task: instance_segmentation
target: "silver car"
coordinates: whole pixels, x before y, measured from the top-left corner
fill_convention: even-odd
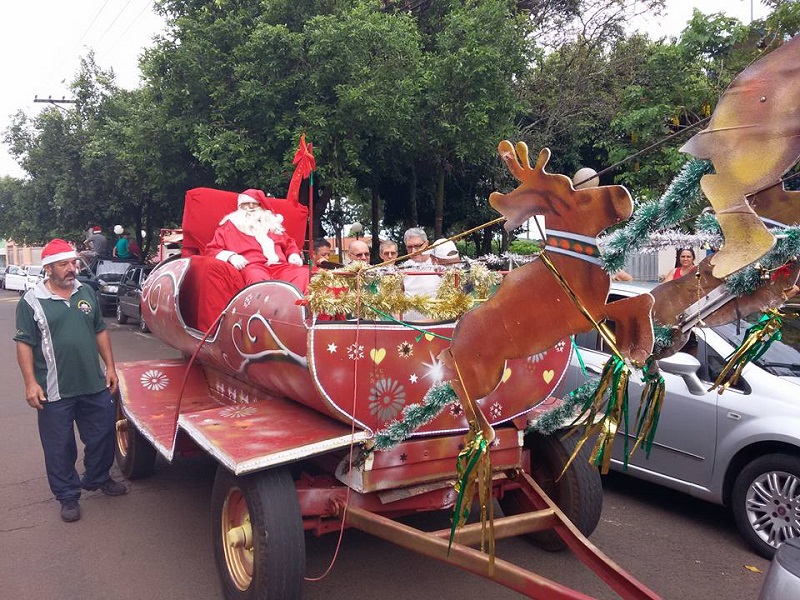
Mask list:
[[[725,358],[735,350],[751,323],[741,322],[713,328],[696,327],[684,350],[659,362],[666,386],[666,396],[649,460],[640,449],[629,459],[627,469],[623,469],[624,426],[620,430],[613,446],[612,469],[684,492],[705,500],[730,507],[741,535],[754,550],[769,559],[784,540],[800,536],[800,366],[800,353],[797,342],[800,327],[796,318],[784,319],[784,341],[775,342],[759,360],[746,366],[737,385],[721,393],[707,391],[726,363]],[[598,376],[609,355],[597,333],[593,331],[575,337],[589,376]],[[614,283],[608,301],[647,292],[653,286]],[[574,389],[586,381],[577,356],[573,356],[566,380],[566,390]],[[642,384],[634,372],[629,389],[631,422],[638,408]],[[632,422],[629,439],[635,439]]]

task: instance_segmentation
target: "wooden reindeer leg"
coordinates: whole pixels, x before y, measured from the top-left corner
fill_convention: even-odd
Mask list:
[[[731,179],[721,175],[706,175],[701,180],[701,187],[713,206],[724,237],[724,246],[711,259],[714,277],[721,279],[743,268],[759,259],[773,247],[775,240],[746,201],[743,191],[730,183]]]
[[[654,339],[651,320],[649,316],[654,303],[653,297],[649,294],[642,294],[637,296],[621,299],[606,305],[606,314],[608,318],[614,321],[617,346],[622,355],[640,365],[652,354]]]
[[[496,434],[488,420],[481,410],[477,403],[478,398],[472,398],[469,393],[468,387],[465,383],[460,367],[450,349],[441,353],[440,358],[448,368],[452,368],[455,372],[457,377],[450,382],[460,401],[469,421],[474,421],[476,425],[481,431],[488,442],[494,441]]]

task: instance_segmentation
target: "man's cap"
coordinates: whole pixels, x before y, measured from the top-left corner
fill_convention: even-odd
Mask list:
[[[443,238],[443,239],[438,240],[433,244],[432,255],[438,259],[448,259],[459,258],[459,252],[454,242]]]
[[[43,266],[66,260],[72,260],[77,259],[77,253],[68,242],[62,239],[53,239],[43,248],[41,256]]]
[[[120,235],[124,232],[124,228],[120,225],[115,225],[113,230],[116,235]]]
[[[93,233],[97,233],[101,232],[101,227],[96,225],[91,228]]]

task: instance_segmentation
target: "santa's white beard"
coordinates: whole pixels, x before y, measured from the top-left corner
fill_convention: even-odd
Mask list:
[[[284,232],[282,224],[283,219],[282,215],[277,215],[270,211],[260,208],[255,210],[250,210],[238,209],[227,216],[225,220],[230,220],[241,232],[256,237],[260,234],[266,232],[280,234]]]
[[[269,237],[269,233],[280,235],[284,233],[284,229],[282,225],[283,216],[264,209],[259,208],[254,210],[238,209],[225,217],[220,224],[229,221],[240,231],[255,238],[262,247],[265,256],[269,264],[279,263],[279,259],[275,251],[274,241]]]

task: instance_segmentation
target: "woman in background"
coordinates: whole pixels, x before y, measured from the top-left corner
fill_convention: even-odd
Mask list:
[[[696,272],[696,267],[695,262],[696,258],[694,250],[691,248],[679,248],[676,254],[675,270],[666,279],[667,281],[677,279],[689,274]]]

